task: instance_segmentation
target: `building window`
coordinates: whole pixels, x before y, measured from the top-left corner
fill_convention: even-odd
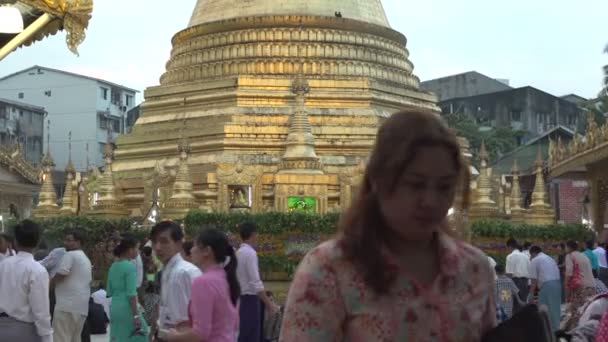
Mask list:
[[[130,95],[126,95],[125,100],[125,104],[128,108],[129,107],[132,105],[133,98],[134,97]]]
[[[18,97],[19,99],[23,99],[24,98],[24,94],[25,93],[22,92],[18,93]]]
[[[106,88],[102,87],[100,87],[101,91],[101,95],[102,99],[107,100],[108,98],[108,91],[110,91]]]
[[[19,110],[19,116],[20,118],[23,117],[23,111],[21,110]]]
[[[29,112],[28,114],[28,118],[29,124],[32,124],[33,122],[33,113]]]
[[[52,93],[51,90],[48,90],[44,92],[44,95],[48,97],[51,97]]]

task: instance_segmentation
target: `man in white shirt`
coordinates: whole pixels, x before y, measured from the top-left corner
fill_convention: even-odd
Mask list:
[[[164,221],[155,225],[150,232],[150,236],[155,253],[164,265],[161,276],[161,301],[159,307],[159,331],[156,333],[158,338],[164,339],[170,329],[175,329],[189,324],[188,305],[190,301],[193,280],[202,274],[199,268],[183,259],[180,254],[184,237],[181,227],[176,223],[169,221]]]
[[[529,249],[531,255],[530,270],[529,274],[532,281],[531,290],[533,296],[538,288],[539,290],[538,301],[540,305],[547,305],[552,331],[556,331],[560,329],[561,301],[561,284],[559,268],[555,260],[542,252],[542,249],[538,246],[533,246]]]
[[[522,251],[518,243],[515,239],[512,238],[507,241],[507,246],[514,250],[506,257],[506,267],[505,272],[514,282],[518,288],[520,299],[524,302],[528,301],[529,287],[529,276],[530,260]]]
[[[257,236],[257,226],[253,223],[242,223],[239,227],[239,231],[242,241],[240,247],[236,253],[237,261],[237,276],[241,289],[241,295],[239,303],[239,327],[238,342],[257,342],[262,341],[263,335],[263,321],[262,319],[264,315],[262,302],[272,315],[278,311],[278,307],[267,296],[262,282],[260,278],[257,254],[254,248]]]
[[[54,340],[64,342],[80,342],[82,330],[88,313],[90,290],[90,284],[92,280],[92,269],[91,262],[82,250],[83,235],[78,229],[65,234],[64,243],[67,252],[61,259],[57,272],[51,280],[51,284],[55,286],[55,296],[56,300],[53,317]]]
[[[608,262],[606,256],[606,251],[604,247],[604,244],[599,244],[593,251],[593,252],[597,257],[600,266],[598,279],[599,278],[604,284],[608,284]]]
[[[41,233],[40,227],[32,221],[24,220],[15,227],[15,235],[18,252],[16,256],[7,259],[0,264],[0,341],[41,342],[53,342],[53,336],[49,306],[49,280],[47,271],[39,263],[34,260],[33,253],[39,241]]]

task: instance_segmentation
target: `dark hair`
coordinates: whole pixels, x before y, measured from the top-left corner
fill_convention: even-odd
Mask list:
[[[257,227],[255,223],[251,222],[244,222],[239,225],[239,233],[242,240],[249,240],[253,234],[257,231]]]
[[[566,244],[570,249],[574,250],[578,250],[578,244],[576,241],[572,240],[571,240],[566,243]]]
[[[566,246],[565,243],[560,243],[559,248],[560,246],[560,248],[565,250]]]
[[[524,241],[523,249],[525,250],[529,250],[532,245],[532,243],[528,241],[526,241],[525,243]]]
[[[72,229],[66,232],[65,236],[71,235],[75,241],[77,241],[82,244],[84,241],[84,234],[83,234],[81,229],[75,228],[77,229]]]
[[[504,266],[500,264],[496,264],[498,265],[495,265],[494,269],[497,274],[504,274],[505,270]]]
[[[190,256],[191,254],[191,250],[194,244],[193,241],[185,241],[182,246],[185,254],[186,256]]]
[[[506,243],[507,247],[520,250],[521,252],[522,250],[522,249],[518,242],[514,238],[510,238]]]
[[[41,230],[40,226],[36,223],[28,219],[22,221],[15,227],[14,231],[15,235],[15,239],[19,247],[30,248],[36,248],[39,242],[41,234]]]
[[[154,226],[150,232],[150,238],[154,243],[158,235],[169,230],[171,239],[175,242],[179,242],[184,238],[184,234],[181,228],[177,223],[170,221],[161,221]]]
[[[148,246],[144,246],[142,249],[142,254],[147,257],[151,257],[152,255],[152,247]]]
[[[535,245],[531,247],[530,246],[530,250],[529,248],[531,254],[538,254],[542,252],[542,248],[539,246]]]
[[[589,249],[593,249],[594,243],[594,241],[593,240],[590,240],[586,241],[586,248]]]
[[[121,239],[117,246],[114,248],[113,252],[114,256],[119,257],[123,255],[124,253],[130,249],[138,247],[137,246],[137,240],[131,235],[126,235],[121,238]]]
[[[241,292],[240,286],[236,274],[237,264],[238,264],[234,249],[230,244],[226,235],[219,230],[212,228],[207,228],[200,232],[196,242],[200,247],[210,247],[213,252],[214,258],[217,263],[225,263],[226,259],[229,258],[229,262],[224,268],[226,273],[230,291],[231,302],[236,306]]]
[[[461,152],[457,138],[454,133],[436,113],[426,109],[412,108],[395,113],[385,120],[378,132],[376,142],[368,162],[359,192],[350,208],[341,215],[337,240],[346,260],[351,262],[362,276],[365,283],[378,295],[385,295],[393,284],[396,278],[395,272],[389,272],[390,266],[380,251],[391,239],[392,231],[387,225],[381,212],[377,193],[390,192],[399,181],[404,171],[415,158],[418,150],[426,146],[437,146],[445,148],[451,155],[457,172],[460,175],[458,193],[462,195],[462,199],[454,202],[459,203],[459,209],[467,209],[469,202],[469,170]]]

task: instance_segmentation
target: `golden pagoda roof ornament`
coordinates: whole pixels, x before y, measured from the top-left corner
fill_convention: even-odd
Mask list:
[[[522,200],[521,189],[519,181],[519,170],[518,161],[515,157],[511,172],[512,176],[511,192],[510,197],[510,202],[511,220],[514,222],[522,222],[524,217],[523,218],[524,211],[522,207]]]
[[[70,51],[78,56],[78,47],[85,39],[86,35],[85,30],[87,29],[93,9],[93,0],[5,0],[0,2],[11,4],[19,9],[22,14],[26,29],[14,36],[0,37],[0,61],[13,51],[22,46],[28,46],[37,41],[41,40],[50,35],[53,35],[62,30],[66,30],[66,42]]]

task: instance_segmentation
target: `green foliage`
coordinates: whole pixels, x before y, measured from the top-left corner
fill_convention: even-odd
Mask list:
[[[500,220],[487,220],[475,222],[471,225],[471,232],[474,240],[478,237],[486,237],[507,239],[512,237],[517,239],[538,240],[543,241],[547,240],[564,241],[569,240],[584,241],[595,238],[595,233],[580,224],[574,224],[562,225],[558,224],[539,226],[524,224],[515,224],[508,221]]]
[[[238,224],[245,222],[253,222],[257,224],[260,234],[280,234],[288,232],[295,232],[304,231],[308,233],[333,234],[336,230],[339,214],[330,214],[322,215],[296,211],[289,213],[284,213],[276,212],[257,214],[239,213],[208,213],[197,211],[191,211],[184,220],[186,231],[189,236],[196,236],[196,234],[202,227],[209,226],[214,226],[219,229],[235,234],[238,233]]]
[[[483,131],[475,121],[465,114],[456,113],[447,115],[444,117],[449,126],[456,131],[456,134],[467,139],[470,144],[471,150],[475,152],[480,150],[482,141],[484,140],[490,157],[490,162],[492,162],[502,155],[510,152],[517,148],[518,139],[523,136],[524,132],[514,130],[510,128],[494,128]]]

